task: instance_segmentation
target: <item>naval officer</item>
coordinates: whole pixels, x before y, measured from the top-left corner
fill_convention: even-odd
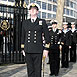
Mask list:
[[[70,33],[71,39],[71,43],[70,56],[70,62],[76,62],[76,50],[77,38],[77,29],[75,27],[75,22],[71,22],[71,28]]]
[[[49,41],[50,43],[49,37],[49,33],[46,22],[44,19],[41,19],[37,17],[39,10],[39,5],[35,3],[31,3],[28,7],[30,14],[30,19],[28,19],[24,21],[23,20],[22,29],[22,42],[21,47],[25,52],[27,64],[27,67],[28,77],[41,77],[41,71],[42,59],[42,55],[46,57],[47,57],[48,53],[48,49],[50,44]],[[44,48],[43,45],[42,34],[44,34],[45,42],[46,43]]]
[[[69,48],[71,48],[71,40],[70,33],[67,27],[68,27],[68,23],[67,22],[63,22],[63,28],[61,36],[61,40],[62,50],[62,63],[61,61],[62,65],[62,68],[68,68],[69,66]]]
[[[61,30],[57,29],[57,21],[55,20],[53,20],[49,23],[51,23],[51,26],[48,26],[49,30],[50,39],[51,39],[49,51],[49,56],[50,70],[50,76],[54,75],[57,76],[58,76],[59,72],[60,62],[60,51],[59,47],[60,43],[60,38]]]

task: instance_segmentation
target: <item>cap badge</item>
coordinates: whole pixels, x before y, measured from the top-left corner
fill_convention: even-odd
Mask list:
[[[36,6],[34,5],[36,4],[32,4],[32,7]]]

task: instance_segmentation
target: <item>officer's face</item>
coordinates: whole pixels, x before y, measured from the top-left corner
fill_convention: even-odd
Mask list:
[[[70,26],[73,28],[76,26],[73,24]]]
[[[57,24],[53,24],[52,27],[55,28],[57,27]]]
[[[38,10],[35,8],[31,8],[30,13],[32,15],[37,15],[38,14]]]
[[[65,25],[64,23],[63,28],[66,29],[67,27],[66,23]]]

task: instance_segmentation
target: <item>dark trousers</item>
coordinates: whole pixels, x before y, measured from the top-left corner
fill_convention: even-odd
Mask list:
[[[72,43],[70,51],[70,62],[76,62],[76,44],[74,43]]]
[[[68,68],[69,66],[69,53],[68,55],[69,51],[69,46],[65,45],[63,45],[62,48],[62,67]]]
[[[57,50],[52,49],[50,52],[54,52],[55,51],[59,53],[49,53],[49,57],[50,67],[50,71],[52,75],[58,75],[59,71],[60,63],[60,53],[59,52],[61,51]]]
[[[28,77],[41,77],[41,72],[42,60],[42,54],[35,54],[31,53],[33,54],[26,54],[27,67]]]

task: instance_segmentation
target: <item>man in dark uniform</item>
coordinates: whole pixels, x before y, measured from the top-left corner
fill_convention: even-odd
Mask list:
[[[50,23],[53,25],[48,27],[49,29],[49,33],[51,40],[49,52],[49,56],[50,70],[51,73],[50,74],[51,77],[53,75],[58,76],[60,63],[60,52],[59,48],[60,40],[60,35],[61,31],[58,29],[57,28],[57,22],[58,21],[54,20]],[[52,26],[52,30],[51,28]]]
[[[62,48],[62,68],[68,68],[69,66],[69,48],[71,48],[70,44],[71,45],[70,33],[68,29],[67,28],[68,26],[67,25],[68,23],[67,22],[63,22],[63,28],[61,36],[61,40]]]
[[[22,30],[22,41],[21,48],[24,48],[25,54],[26,55],[27,67],[28,77],[41,77],[41,72],[42,58],[42,53],[46,58],[48,54],[48,49],[50,44],[48,43],[50,42],[49,37],[49,33],[46,22],[44,19],[40,19],[37,17],[39,9],[39,7],[36,3],[32,3],[28,6],[31,18],[27,20],[23,21]],[[42,33],[44,33],[45,40],[46,44],[45,45],[45,49],[43,46]]]
[[[77,38],[77,29],[75,27],[75,22],[71,22],[71,28],[73,29],[70,30],[71,34],[70,32],[71,38],[71,43],[70,56],[70,62],[76,62],[76,50]]]

